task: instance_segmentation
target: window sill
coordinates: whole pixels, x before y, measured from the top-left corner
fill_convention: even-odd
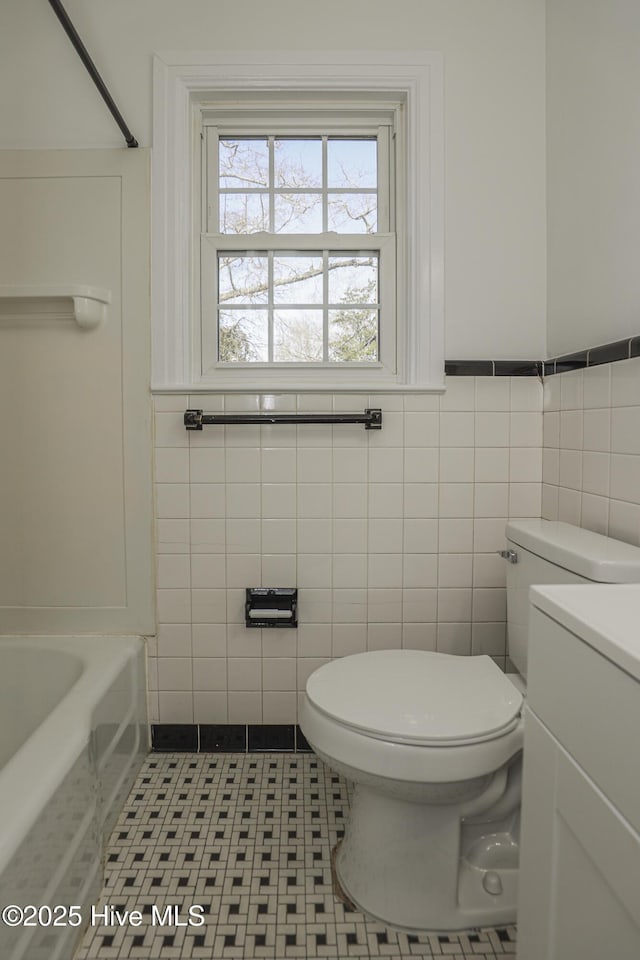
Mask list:
[[[378,382],[366,382],[346,384],[341,381],[335,381],[313,384],[308,381],[295,381],[289,380],[285,382],[271,381],[265,383],[257,379],[243,384],[233,383],[187,383],[166,385],[160,384],[152,384],[151,391],[153,395],[198,394],[206,395],[215,394],[366,394],[372,395],[420,393],[445,393],[444,370],[442,381],[416,384],[382,384]]]

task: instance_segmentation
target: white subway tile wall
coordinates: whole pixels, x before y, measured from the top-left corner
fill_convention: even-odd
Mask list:
[[[638,425],[640,414],[640,357],[617,362],[565,373],[548,378],[544,385],[544,439],[542,473],[542,516],[546,519],[559,519],[640,546],[640,432]]]
[[[446,395],[364,396],[156,396],[156,501],[158,639],[151,651],[149,678],[152,723],[295,723],[300,694],[310,673],[332,658],[379,648],[413,648],[459,654],[486,653],[505,665],[505,570],[495,551],[504,547],[504,525],[508,516],[540,516],[542,481],[542,386],[536,378],[449,378]],[[183,411],[192,406],[209,412],[362,410],[370,406],[383,408],[383,431],[368,431],[357,425],[257,425],[206,426],[201,433],[184,430]],[[299,629],[246,629],[243,588],[262,585],[299,587]],[[594,461],[592,486],[600,481],[599,467]]]

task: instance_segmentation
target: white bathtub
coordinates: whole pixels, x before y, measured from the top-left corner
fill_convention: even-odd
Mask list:
[[[140,637],[80,636],[76,637],[26,637],[0,639],[0,909],[9,906],[79,907],[83,925],[53,925],[53,919],[65,921],[63,909],[49,920],[48,911],[41,912],[37,926],[11,928],[0,921],[0,957],[4,960],[69,960],[89,918],[89,905],[96,900],[102,885],[103,848],[148,749],[146,714],[144,647]]]

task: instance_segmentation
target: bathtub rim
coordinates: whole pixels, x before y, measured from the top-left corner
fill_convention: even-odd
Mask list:
[[[38,648],[57,649],[77,655],[83,663],[83,671],[71,688],[0,771],[0,874],[4,871],[19,848],[24,838],[35,823],[47,800],[59,787],[77,759],[91,743],[93,711],[125,665],[146,649],[145,637],[130,635],[38,635],[12,635],[0,637],[0,656],[4,648],[19,648],[24,644]]]

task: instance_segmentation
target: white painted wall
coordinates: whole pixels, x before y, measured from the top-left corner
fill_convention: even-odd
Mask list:
[[[548,354],[553,356],[637,335],[640,331],[640,270],[637,263],[640,247],[640,111],[637,98],[640,85],[640,4],[635,0],[551,0],[547,4],[548,289]]]
[[[543,356],[545,333],[545,205],[544,134],[545,0],[326,0],[320,5],[298,0],[180,0],[65,0],[68,11],[135,136],[143,146],[151,144],[151,59],[153,51],[220,49],[431,49],[443,51],[445,67],[446,269],[447,356],[451,358],[527,358]],[[122,145],[121,136],[45,0],[3,0],[0,16],[0,90],[14,92],[0,104],[0,148],[56,148],[111,147]]]

